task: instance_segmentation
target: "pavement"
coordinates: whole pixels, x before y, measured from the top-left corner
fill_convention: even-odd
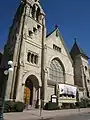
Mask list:
[[[90,113],[81,113],[79,114],[72,115],[68,116],[62,116],[64,117],[57,116],[53,118],[47,119],[48,120],[90,120]]]
[[[61,118],[65,117],[64,118],[66,117],[67,119],[67,116],[71,116],[76,115],[85,114],[86,112],[86,114],[90,112],[90,108],[83,108],[82,110],[81,108],[79,112],[79,109],[74,109],[62,110],[58,110],[48,111],[42,110],[41,115],[40,117],[40,110],[39,109],[29,110],[25,110],[22,112],[16,113],[18,112],[10,113],[5,113],[4,115],[4,119],[7,120],[40,120],[45,119],[43,120],[48,120],[61,117]],[[57,120],[59,120],[58,118]]]

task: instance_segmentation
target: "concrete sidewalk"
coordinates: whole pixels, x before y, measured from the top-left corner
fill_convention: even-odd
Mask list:
[[[90,112],[90,108],[83,108],[85,109],[80,109],[80,111],[77,109],[62,110],[47,111],[43,110],[42,112],[42,116],[40,116],[40,110],[34,109],[36,110],[23,111],[25,112],[17,113],[5,113],[4,116],[5,120],[40,120],[43,116],[43,119],[52,118],[56,116],[62,116],[60,117],[64,116],[68,116],[76,114],[85,113],[86,113]]]

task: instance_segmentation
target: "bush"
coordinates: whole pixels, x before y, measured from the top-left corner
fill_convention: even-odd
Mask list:
[[[77,107],[73,104],[75,103],[62,103],[62,108],[65,109],[75,109]]]
[[[46,103],[45,107],[44,105],[44,110],[55,110],[59,108],[57,104],[58,103],[47,102],[49,103]]]
[[[15,105],[15,111],[18,112],[22,112],[24,110],[25,106],[26,105],[22,102],[16,102]]]
[[[81,101],[76,103],[76,106],[81,108],[85,108],[90,107],[90,100],[87,98],[81,98]]]
[[[86,98],[81,98],[80,107],[87,108],[90,102],[90,100]]]
[[[86,102],[80,102],[80,108],[87,108],[87,106],[88,106]]]
[[[25,104],[21,102],[17,102],[9,101],[5,101],[4,110],[5,113],[10,112],[22,112],[25,107]]]
[[[10,101],[5,101],[4,110],[4,112],[13,112],[14,111],[15,103],[16,102]]]

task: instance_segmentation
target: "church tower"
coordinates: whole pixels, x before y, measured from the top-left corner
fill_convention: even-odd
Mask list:
[[[22,0],[18,8],[14,18],[12,26],[11,25],[7,43],[5,46],[5,50],[4,56],[7,55],[7,60],[5,60],[5,56],[3,65],[9,60],[12,60],[13,62],[13,70],[14,68],[13,74],[9,76],[7,88],[6,99],[13,99],[17,101],[25,101],[26,92],[25,94],[25,88],[28,88],[30,98],[29,96],[29,101],[28,101],[30,105],[34,105],[38,102],[39,105],[40,95],[40,89],[42,85],[41,76],[42,66],[42,56],[43,50],[44,40],[46,36],[45,19],[45,14],[40,4],[40,1],[38,0]]]
[[[88,66],[89,66],[88,60],[89,58],[78,45],[76,41],[76,40],[75,38],[75,42],[70,52],[71,56],[73,60],[74,70],[74,78],[75,86],[76,84],[79,88],[79,94],[80,98],[89,97],[90,97],[89,93],[90,95],[90,81],[89,70]]]

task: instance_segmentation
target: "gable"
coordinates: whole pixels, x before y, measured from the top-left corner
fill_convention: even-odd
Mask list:
[[[72,59],[66,46],[62,36],[61,33],[60,33],[58,28],[52,32],[50,32],[52,33],[48,35],[46,39],[46,43],[47,47],[51,48],[52,50],[53,48],[53,46],[56,45],[59,50],[60,47],[61,51],[60,53],[63,54],[63,55],[68,57],[72,63],[73,63]]]

